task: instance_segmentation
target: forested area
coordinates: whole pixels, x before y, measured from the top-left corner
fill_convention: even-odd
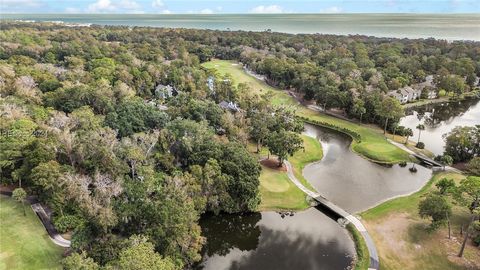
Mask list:
[[[323,107],[344,109],[350,116],[391,128],[404,113],[398,101],[385,95],[387,91],[424,81],[426,75],[434,75],[439,88],[459,95],[472,90],[480,70],[480,44],[431,40],[382,39],[359,36],[295,35],[268,33],[93,26],[73,28],[58,25],[2,22],[0,36],[0,180],[2,184],[19,186],[54,210],[54,225],[61,232],[72,231],[72,255],[65,260],[64,267],[69,270],[84,264],[87,270],[105,266],[115,269],[140,269],[130,265],[136,260],[144,270],[154,264],[164,269],[188,268],[200,259],[199,252],[204,242],[198,222],[200,215],[206,212],[255,212],[260,201],[259,186],[260,165],[247,149],[248,142],[256,143],[258,148],[264,146],[279,157],[279,163],[301,147],[302,125],[290,108],[271,106],[267,97],[258,97],[246,84],[234,85],[235,78],[217,76],[199,65],[213,58],[238,60],[257,73],[265,75],[270,84],[295,91]],[[220,102],[232,102],[240,109],[230,109],[220,106]],[[478,156],[478,143],[474,152],[465,155]],[[213,87],[208,83],[213,77]]]

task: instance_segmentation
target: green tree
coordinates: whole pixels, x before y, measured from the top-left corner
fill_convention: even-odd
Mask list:
[[[272,154],[277,155],[279,163],[280,168],[283,164],[284,160],[295,153],[297,151],[302,148],[303,141],[297,133],[286,131],[282,129],[281,131],[271,133],[267,139],[267,146]]]
[[[26,216],[25,204],[25,200],[27,195],[24,189],[22,188],[17,188],[13,190],[12,195],[12,196],[14,199],[22,204],[23,212],[24,216]]]
[[[115,130],[118,130],[118,134],[122,137],[129,136],[135,133],[144,132],[150,129],[158,129],[164,127],[169,117],[163,112],[151,105],[147,104],[140,98],[133,98],[133,99],[125,101],[117,105],[114,112],[109,113],[106,117],[106,124]]]
[[[476,176],[480,176],[480,157],[474,157],[468,162],[467,167],[468,171],[474,175]]]
[[[64,259],[62,261],[62,265],[64,270],[99,270],[100,268],[98,264],[91,258],[89,258],[85,252],[81,252],[83,253],[73,253]]]
[[[270,132],[269,128],[270,124],[269,125],[270,120],[272,120],[271,114],[270,114],[266,111],[260,111],[256,113],[251,117],[250,137],[256,141],[257,149],[257,153],[259,153],[262,145],[268,136]]]
[[[467,161],[480,154],[480,125],[475,127],[463,126],[458,126],[454,128],[451,132],[443,135],[446,144],[444,153],[451,156],[455,162],[462,162]]]
[[[376,108],[376,113],[380,116],[385,119],[384,132],[385,135],[386,133],[388,122],[389,120],[394,119],[398,119],[404,115],[404,110],[399,101],[394,98],[390,97],[385,97],[380,104],[380,106]]]
[[[456,186],[455,187],[455,183],[453,179],[441,178],[435,185],[439,190],[440,194],[445,195],[450,193],[454,191]]]
[[[464,238],[458,256],[462,258],[464,251],[470,232],[470,227],[478,217],[480,213],[479,209],[480,205],[480,177],[474,176],[469,176],[461,181],[458,189],[457,196],[457,200],[469,209],[471,213],[471,217],[470,221],[467,225],[467,227]]]
[[[365,102],[361,99],[355,99],[354,102],[352,110],[355,115],[360,117],[359,118],[360,122],[362,122],[362,118],[363,116],[366,112],[365,106]]]
[[[406,128],[404,131],[404,133],[406,137],[405,144],[408,144],[408,140],[410,136],[413,136],[413,130],[410,128]]]
[[[147,241],[147,238],[142,236],[134,236],[129,237],[129,246],[121,251],[119,255],[119,259],[117,265],[118,269],[127,270],[173,270],[178,269],[170,258],[165,258],[156,252],[155,252],[153,244]]]
[[[451,214],[451,207],[446,198],[440,195],[434,194],[429,194],[425,199],[420,202],[419,207],[419,215],[423,218],[430,218],[431,220],[430,229],[433,230],[437,229],[438,227],[446,221]]]

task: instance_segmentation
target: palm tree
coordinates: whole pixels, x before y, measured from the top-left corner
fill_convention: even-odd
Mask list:
[[[425,130],[425,126],[422,124],[420,124],[416,126],[416,129],[420,130],[419,131],[418,139],[417,144],[420,142],[421,131],[424,130]]]
[[[393,133],[393,142],[395,139],[396,131],[399,126],[398,123],[394,123],[393,125],[392,123]]]
[[[413,136],[413,130],[411,128],[407,128],[406,130],[405,128],[405,135],[406,137],[405,144],[409,143],[408,142],[408,140],[410,136]]]

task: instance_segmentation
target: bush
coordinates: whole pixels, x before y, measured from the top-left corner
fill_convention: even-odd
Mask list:
[[[425,144],[422,142],[418,142],[416,145],[417,148],[420,149],[424,149],[425,148]]]
[[[55,227],[59,233],[64,233],[66,232],[74,229],[82,223],[82,219],[80,217],[73,215],[66,215],[55,218],[53,221]]]
[[[480,246],[480,234],[476,236],[473,240],[473,242],[477,245],[475,246]]]

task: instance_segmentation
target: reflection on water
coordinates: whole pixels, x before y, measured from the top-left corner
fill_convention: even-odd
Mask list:
[[[422,131],[420,141],[424,142],[427,149],[438,155],[443,154],[445,143],[441,135],[448,133],[456,126],[472,126],[480,124],[480,100],[466,100],[466,101],[446,103],[428,105],[411,109],[406,112],[407,116],[403,117],[399,124],[410,128],[414,131],[414,135],[411,139],[414,141],[418,141],[418,130],[416,130],[416,126],[422,122],[425,126],[425,130]]]
[[[283,218],[277,212],[267,212],[237,215],[204,216],[201,221],[202,234],[208,239],[203,251],[203,260],[197,268],[202,269],[260,269],[264,270],[299,269],[349,269],[355,252],[354,245],[347,232],[334,221],[315,208],[311,208],[305,211],[296,213],[292,216],[287,216]]]
[[[431,170],[420,166],[416,166],[418,170],[415,174],[408,170],[414,164],[408,164],[405,168],[398,165],[388,166],[384,166],[370,162],[352,152],[349,147],[351,141],[349,137],[334,131],[328,129],[306,124],[305,127],[305,133],[310,136],[318,138],[322,144],[324,151],[324,157],[321,161],[307,165],[303,172],[305,177],[317,190],[321,194],[325,197],[346,210],[353,213],[361,211],[376,205],[381,202],[393,197],[410,193],[421,188],[431,176]]]

